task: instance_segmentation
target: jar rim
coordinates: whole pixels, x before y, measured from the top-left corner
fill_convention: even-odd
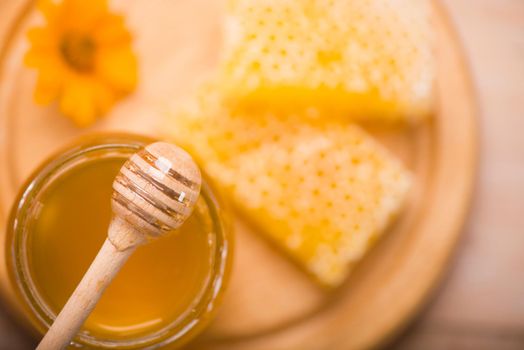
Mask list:
[[[93,160],[101,158],[121,157],[132,154],[153,140],[142,136],[114,134],[110,135],[100,135],[76,142],[74,146],[60,152],[42,165],[30,178],[23,187],[11,211],[8,227],[10,233],[6,244],[9,275],[15,283],[15,288],[32,314],[31,322],[41,333],[49,327],[56,316],[51,310],[39,293],[31,277],[26,246],[28,232],[24,228],[29,218],[29,210],[35,196],[61,176],[60,171],[71,169],[89,157]],[[199,294],[195,297],[191,306],[183,313],[163,327],[135,338],[116,340],[98,338],[86,332],[81,332],[75,339],[73,344],[77,346],[94,346],[100,348],[134,348],[147,349],[151,347],[157,348],[168,345],[181,345],[191,339],[203,329],[215,311],[218,300],[226,282],[230,266],[230,243],[219,201],[204,173],[201,194],[211,218],[216,236],[211,269]],[[200,314],[192,312],[199,305]]]

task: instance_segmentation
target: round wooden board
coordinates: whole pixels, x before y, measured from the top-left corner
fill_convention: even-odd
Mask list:
[[[414,129],[399,131],[370,131],[382,142],[402,159],[415,175],[415,186],[404,214],[363,261],[339,290],[329,293],[319,288],[291,263],[236,217],[237,239],[232,280],[218,317],[193,346],[199,349],[341,349],[367,348],[384,343],[413,317],[439,279],[458,239],[467,211],[476,168],[476,127],[474,95],[462,54],[454,33],[440,4],[435,3],[435,23],[437,30],[438,82],[438,100],[436,112],[431,121]],[[36,75],[21,64],[27,45],[24,36],[26,29],[37,20],[31,4],[24,1],[12,1],[0,3],[0,161],[0,224],[5,225],[6,215],[21,184],[35,166],[56,150],[81,135],[102,131],[129,131],[159,136],[165,113],[213,70],[219,54],[221,14],[223,10],[219,1],[118,1],[114,6],[127,14],[128,23],[135,32],[136,46],[141,66],[140,86],[135,94],[118,105],[108,117],[89,129],[78,130],[53,107],[42,108],[34,105],[31,98]],[[0,249],[0,282],[8,298],[10,294],[5,283],[4,249]]]

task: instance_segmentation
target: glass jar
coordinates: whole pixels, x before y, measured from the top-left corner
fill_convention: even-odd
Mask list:
[[[177,290],[166,276],[170,276],[174,279],[187,275],[192,287],[189,296],[184,294],[186,303],[179,302],[175,313],[158,315],[156,324],[142,327],[147,321],[138,325],[128,324],[125,328],[113,326],[89,327],[91,317],[71,345],[81,348],[143,349],[164,347],[175,348],[181,346],[202,331],[214,313],[222,295],[231,264],[231,237],[218,201],[204,176],[200,198],[194,213],[199,219],[193,223],[195,234],[205,234],[207,249],[200,242],[198,247],[204,247],[206,266],[197,273],[189,268],[197,263],[203,266],[202,258],[193,256],[191,249],[187,252],[188,261],[178,265],[187,266],[186,270],[173,264],[179,257],[176,249],[171,252],[146,251],[148,257],[133,263],[134,254],[121,272],[124,276],[128,263],[138,270],[127,271],[127,285],[117,281],[120,273],[103,296],[93,314],[97,314],[97,309],[114,284],[120,284],[119,294],[113,293],[113,300],[105,300],[106,316],[110,318],[119,317],[111,313],[115,304],[121,303],[121,298],[132,300],[122,312],[129,315],[151,309],[150,305],[157,304],[162,305],[157,296],[145,301],[140,295],[129,295],[135,288],[143,290],[145,296],[165,295],[168,288],[169,298],[180,299],[185,286]],[[123,163],[127,158],[152,140],[139,136],[113,134],[97,136],[85,139],[55,156],[36,171],[23,188],[11,211],[6,238],[6,260],[10,284],[15,291],[24,318],[41,334],[46,332],[62,305],[51,297],[53,289],[59,295],[66,293],[60,287],[63,275],[68,273],[67,260],[56,260],[61,253],[60,249],[45,262],[41,257],[54,248],[70,250],[71,259],[76,261],[75,255],[83,254],[83,242],[68,241],[69,237],[39,237],[48,233],[39,229],[44,218],[45,209],[54,205],[46,193],[54,191],[76,171],[85,167],[91,167],[115,160]],[[149,267],[162,270],[163,266],[171,265],[174,272],[164,276],[160,274],[149,282],[153,284],[145,287],[141,281],[150,277],[135,266],[146,263],[155,263]],[[58,238],[62,240],[64,246],[54,247],[48,242]],[[176,247],[177,242],[163,243],[159,240],[158,244],[171,244]],[[172,238],[188,241],[193,238]],[[139,249],[150,249],[149,244]],[[181,234],[172,235],[184,237],[183,229]],[[94,188],[88,191],[98,191]]]

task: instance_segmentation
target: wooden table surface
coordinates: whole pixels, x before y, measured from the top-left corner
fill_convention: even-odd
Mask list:
[[[432,302],[414,323],[391,347],[398,349],[524,349],[524,0],[443,0],[450,12],[464,43],[466,53],[469,58],[479,97],[481,154],[477,187],[469,223],[448,275]],[[33,345],[0,309],[0,349],[30,349]]]
[[[432,302],[413,325],[395,344],[397,349],[501,349],[524,349],[524,0],[445,0],[465,47],[470,63],[478,94],[481,144],[479,171],[476,191],[469,222],[449,274]]]

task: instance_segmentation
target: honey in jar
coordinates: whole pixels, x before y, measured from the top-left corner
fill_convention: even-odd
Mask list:
[[[32,314],[33,323],[42,332],[47,328],[66,302],[99,250],[107,235],[107,230],[111,217],[111,197],[113,180],[126,159],[144,143],[106,137],[103,142],[92,142],[62,155],[40,170],[21,196],[20,204],[12,216],[13,229],[9,246],[14,247],[9,267],[14,281],[19,280],[19,293]],[[199,331],[210,317],[220,295],[229,262],[228,238],[223,226],[217,204],[208,185],[204,182],[201,196],[191,217],[178,229],[169,236],[138,248],[108,288],[87,320],[77,341],[79,345],[102,348],[113,346],[131,348],[165,345],[181,345]]]

